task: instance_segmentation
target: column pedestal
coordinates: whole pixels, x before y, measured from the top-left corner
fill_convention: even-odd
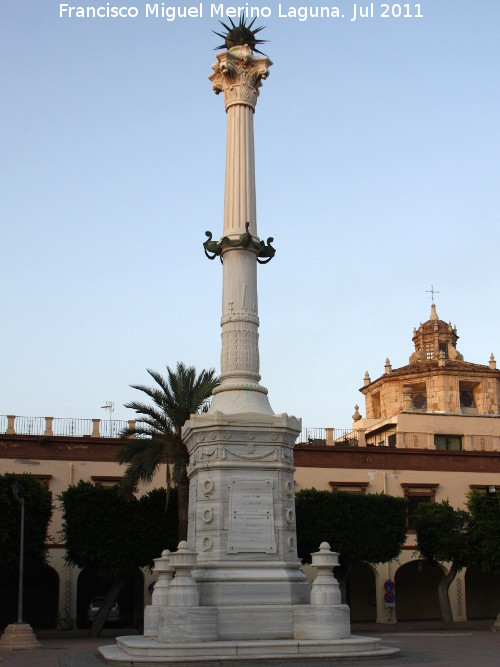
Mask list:
[[[0,639],[0,648],[6,650],[14,650],[40,648],[40,645],[36,638],[30,625],[26,623],[16,623],[8,625]]]

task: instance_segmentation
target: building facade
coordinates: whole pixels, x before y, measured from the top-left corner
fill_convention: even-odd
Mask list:
[[[295,449],[296,489],[313,488],[369,493],[387,493],[408,498],[408,531],[406,544],[400,557],[394,562],[361,568],[352,584],[350,604],[353,619],[386,622],[439,618],[437,582],[446,566],[431,565],[419,559],[415,550],[414,512],[420,502],[449,500],[454,507],[464,507],[468,491],[494,486],[500,490],[500,374],[492,354],[487,366],[465,361],[457,348],[458,335],[455,327],[439,319],[433,303],[429,320],[413,331],[414,349],[406,366],[394,370],[387,358],[383,375],[372,381],[366,372],[361,392],[365,398],[366,417],[362,418],[356,405],[352,433],[342,438],[332,438],[328,428],[323,446],[300,445]],[[455,620],[495,617],[500,610],[500,578],[472,570],[462,570],[451,585],[450,594]],[[395,583],[395,605],[390,605],[384,599],[384,584],[388,581]]]
[[[83,480],[98,486],[111,486],[119,481],[125,469],[117,463],[116,458],[122,442],[116,435],[126,423],[95,420],[59,420],[51,418],[27,418],[10,416],[0,420],[0,473],[32,474],[53,493],[54,513],[49,527],[48,564],[44,572],[32,581],[29,577],[29,572],[25,572],[25,598],[24,603],[25,619],[34,627],[54,627],[69,628],[74,624],[81,626],[88,624],[87,609],[92,598],[105,594],[108,584],[92,573],[68,566],[65,561],[65,545],[61,537],[62,520],[61,507],[56,497],[69,486]],[[155,577],[149,571],[137,569],[127,588],[119,597],[121,620],[122,625],[141,627],[144,605],[150,603],[151,597],[149,587]],[[17,582],[3,582],[3,603],[0,607],[0,628],[15,620],[17,612]],[[139,487],[139,495],[165,485],[165,465],[161,465],[153,482]]]

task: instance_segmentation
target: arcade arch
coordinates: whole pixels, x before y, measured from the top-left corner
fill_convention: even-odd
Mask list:
[[[500,575],[485,573],[478,569],[472,568],[468,568],[465,574],[465,584],[466,614],[468,620],[484,618],[495,618],[500,611]]]
[[[137,568],[118,598],[118,603],[120,607],[120,617],[119,626],[131,626],[142,629],[144,604],[144,577],[142,571]],[[77,585],[77,623],[79,627],[89,626],[88,609],[91,599],[98,596],[105,596],[109,588],[110,580],[86,568],[79,573]]]
[[[443,575],[442,569],[436,564],[431,564],[423,560],[416,560],[405,564],[398,568],[395,575],[396,609],[396,616],[398,621],[428,620],[437,620],[441,618],[438,596],[438,583]]]

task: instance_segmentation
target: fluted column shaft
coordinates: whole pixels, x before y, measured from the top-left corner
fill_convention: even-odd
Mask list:
[[[223,236],[230,236],[235,234],[239,235],[245,232],[245,221],[250,223],[249,232],[257,237],[256,208],[255,168],[253,118],[254,108],[246,104],[232,103],[227,110],[227,132],[226,155],[224,216]]]

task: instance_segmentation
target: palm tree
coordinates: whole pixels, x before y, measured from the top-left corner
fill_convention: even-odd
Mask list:
[[[133,409],[139,416],[134,427],[123,429],[120,435],[123,438],[137,437],[127,440],[118,453],[117,458],[120,464],[128,464],[120,486],[122,495],[129,496],[135,492],[138,482],[150,482],[161,463],[166,463],[166,475],[167,507],[173,482],[176,486],[178,491],[179,523],[179,540],[185,540],[187,536],[189,485],[187,470],[189,456],[181,435],[182,427],[192,414],[207,410],[212,391],[220,383],[214,369],[203,370],[198,376],[193,366],[187,367],[179,361],[175,372],[167,366],[167,379],[154,370],[146,369],[158,386],[131,385],[131,387],[145,393],[152,400],[151,404],[133,401],[124,406]]]

